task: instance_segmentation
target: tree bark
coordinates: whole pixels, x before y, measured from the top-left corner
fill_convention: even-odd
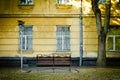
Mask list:
[[[105,67],[106,65],[106,35],[103,33],[105,32],[101,33],[102,34],[98,36],[98,54],[97,61],[96,65],[100,67]]]

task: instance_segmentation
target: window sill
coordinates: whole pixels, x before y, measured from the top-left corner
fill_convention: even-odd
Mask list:
[[[72,7],[72,4],[56,4],[56,8],[61,9],[68,9]]]
[[[19,9],[21,9],[26,10],[33,9],[34,5],[32,4],[20,4],[18,5]]]

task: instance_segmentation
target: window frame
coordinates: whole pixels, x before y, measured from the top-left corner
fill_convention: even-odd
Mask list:
[[[112,50],[106,49],[109,51],[120,52],[120,50],[116,50],[116,46],[117,42],[116,44],[116,38],[119,37],[120,37],[120,35],[108,35],[107,38],[108,41],[109,37],[112,38],[112,42],[113,44],[112,45],[113,49]],[[107,45],[109,45],[108,43]]]
[[[32,51],[33,50],[33,26],[26,26],[25,24],[24,28],[31,28],[31,34],[30,35],[29,34],[25,34],[25,30],[22,33],[21,32],[19,32],[19,50],[21,51],[22,50],[22,51]],[[28,41],[29,42],[29,40],[28,37],[30,37],[32,39],[32,41],[31,41],[31,49],[28,48],[29,45]],[[19,30],[20,30],[20,27],[19,27]],[[24,39],[24,42],[23,42]],[[22,42],[22,43],[21,42]],[[24,43],[24,44],[23,44]]]
[[[58,25],[56,26],[57,30],[56,30],[56,50],[57,52],[69,52],[70,51],[70,26],[69,25],[66,25],[64,26],[63,25],[61,26],[61,25]],[[63,31],[60,32],[60,35],[58,35],[59,32],[58,32],[58,26],[59,28],[68,28],[68,33],[66,33],[67,34],[63,33]],[[61,49],[58,49],[58,38],[61,39]],[[64,44],[65,43],[65,38],[68,38],[69,40],[68,43]],[[65,45],[69,45],[69,46],[67,46],[67,48],[65,47]],[[65,29],[64,29],[65,30]],[[65,34],[65,35],[64,35]]]

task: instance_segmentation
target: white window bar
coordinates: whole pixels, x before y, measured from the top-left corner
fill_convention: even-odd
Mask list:
[[[117,50],[116,49],[116,47],[115,44],[116,46],[115,36],[114,34],[113,39],[113,51]]]
[[[62,35],[62,51],[64,51],[64,36],[66,35]]]

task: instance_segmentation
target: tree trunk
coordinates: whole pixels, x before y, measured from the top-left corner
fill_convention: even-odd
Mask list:
[[[105,67],[106,65],[106,44],[105,46],[106,42],[106,35],[103,34],[103,35],[98,36],[98,51],[97,64],[96,65],[100,67]]]
[[[98,6],[98,0],[91,0],[92,2],[92,8],[96,18],[96,24],[98,36],[98,54],[97,61],[96,65],[100,67],[105,67],[106,65],[106,36],[109,28],[110,18],[110,14],[111,0],[107,0],[106,4],[105,15],[104,27],[102,26],[101,15],[101,11],[99,7]]]

